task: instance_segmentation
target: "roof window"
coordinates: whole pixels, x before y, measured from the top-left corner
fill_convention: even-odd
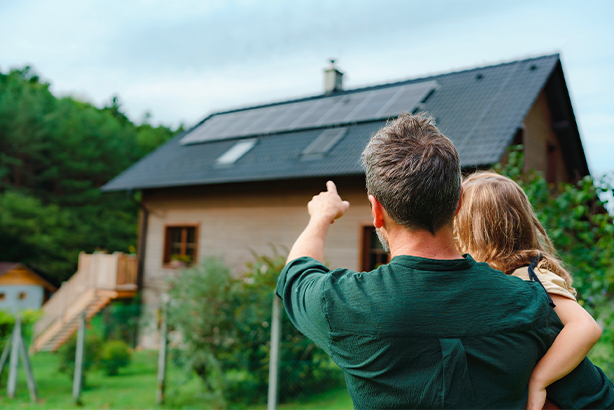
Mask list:
[[[301,155],[304,159],[319,158],[325,155],[336,143],[340,141],[347,131],[347,128],[334,128],[332,129],[328,129],[323,132],[308,146],[304,149]]]
[[[254,147],[257,141],[257,138],[252,138],[239,141],[223,154],[215,160],[215,164],[219,166],[226,166],[234,164],[238,160]]]

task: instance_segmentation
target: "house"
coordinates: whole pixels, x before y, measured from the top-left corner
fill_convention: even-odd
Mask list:
[[[28,309],[40,309],[42,305],[56,289],[54,286],[21,263],[9,262],[0,262],[0,310],[11,312],[16,312]]]
[[[139,283],[143,290],[144,303],[155,308],[159,293],[165,289],[167,278],[179,264],[196,262],[205,255],[221,255],[239,273],[251,256],[250,252],[271,253],[270,245],[290,247],[309,220],[305,205],[311,197],[324,189],[327,179],[334,180],[343,199],[350,200],[351,207],[345,216],[335,223],[329,234],[325,257],[330,266],[367,270],[387,259],[375,236],[359,158],[370,137],[390,119],[404,112],[427,111],[436,119],[439,129],[455,143],[465,170],[486,168],[505,159],[507,148],[513,144],[524,144],[526,167],[542,171],[549,182],[573,181],[589,173],[563,72],[559,54],[350,90],[343,89],[342,73],[333,65],[325,71],[325,92],[315,96],[213,113],[185,133],[179,135],[125,171],[103,187],[103,191],[142,190],[139,249]],[[142,343],[149,346],[154,340],[143,336]]]

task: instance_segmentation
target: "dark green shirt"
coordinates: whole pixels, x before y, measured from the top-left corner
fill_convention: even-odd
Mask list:
[[[487,408],[524,409],[527,398],[527,383],[534,366],[547,350],[562,327],[560,320],[549,306],[545,292],[536,282],[527,282],[492,269],[486,263],[477,263],[468,254],[461,260],[436,260],[407,256],[398,256],[371,272],[357,272],[345,269],[330,270],[318,261],[305,257],[289,262],[279,277],[277,291],[293,324],[326,351],[345,373],[347,385],[355,407],[360,409],[455,408]],[[550,398],[564,408],[612,408],[614,404],[614,387],[601,370],[587,359],[572,373],[548,388]]]

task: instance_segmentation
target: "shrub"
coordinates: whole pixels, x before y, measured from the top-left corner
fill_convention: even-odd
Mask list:
[[[108,376],[113,376],[118,374],[120,369],[129,365],[131,357],[131,349],[126,342],[118,340],[114,340],[105,343],[102,347],[100,357],[100,366]]]
[[[10,337],[11,337],[15,322],[15,318],[14,314],[0,309],[0,351],[1,353]],[[22,336],[25,343],[31,338],[33,325],[42,315],[42,310],[37,310],[27,309],[20,312],[22,328]]]
[[[102,340],[97,334],[86,330],[85,337],[85,345],[82,376],[82,386],[86,388],[86,373],[99,362],[102,345]],[[60,358],[59,363],[59,371],[68,375],[71,381],[74,377],[75,362],[77,338],[77,334],[75,334],[60,348],[59,353]]]
[[[172,281],[171,302],[169,310],[169,323],[181,331],[185,348],[179,351],[180,358],[203,380],[209,395],[223,407],[227,402],[251,404],[262,402],[266,399],[269,371],[271,310],[277,278],[285,263],[285,257],[276,253],[273,257],[254,255],[254,260],[247,265],[248,270],[242,278],[235,279],[230,274],[230,269],[218,258],[208,258],[199,266],[185,270]],[[342,373],[325,353],[296,329],[284,314],[281,349],[280,384],[280,402],[298,398],[338,385],[342,379]]]
[[[522,146],[511,148],[508,165],[495,167],[497,171],[514,179],[525,191],[535,209],[538,218],[546,230],[555,248],[573,275],[575,287],[579,296],[578,301],[599,323],[603,330],[601,338],[590,354],[590,358],[606,372],[610,378],[614,378],[614,226],[612,217],[607,210],[612,208],[614,177],[606,175],[596,181],[588,175],[574,184],[549,185],[540,173],[535,171],[523,172],[523,157]]]

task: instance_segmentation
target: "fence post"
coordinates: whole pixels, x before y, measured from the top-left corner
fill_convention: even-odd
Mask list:
[[[269,382],[268,397],[267,410],[275,410],[277,405],[278,393],[278,381],[280,350],[281,326],[281,318],[280,300],[275,293],[273,297],[272,311],[271,330],[270,357],[269,366]]]
[[[7,396],[12,399],[15,395],[17,379],[18,361],[19,350],[19,346],[21,342],[20,338],[21,334],[21,319],[18,313],[16,317],[12,335],[11,339],[11,348],[9,368],[9,373],[7,387]]]
[[[10,351],[11,342],[10,337],[6,342],[6,343],[1,356],[0,357],[0,380]]]
[[[85,333],[85,315],[86,313],[84,309],[80,316],[80,322],[77,336],[77,340],[75,362],[75,367],[73,385],[73,398],[76,404],[80,404],[80,396],[82,385],[83,363],[84,355]]]
[[[37,388],[35,380],[33,374],[27,351],[23,337],[20,337],[21,341],[20,346],[20,351],[22,359],[23,364],[26,372],[27,384],[29,391],[30,397],[32,402],[37,402]]]
[[[167,312],[169,300],[169,295],[165,293],[161,295],[162,302],[161,307],[160,342],[158,360],[158,373],[157,377],[158,385],[156,395],[156,404],[160,405],[164,403],[165,397],[166,362],[167,350]]]

